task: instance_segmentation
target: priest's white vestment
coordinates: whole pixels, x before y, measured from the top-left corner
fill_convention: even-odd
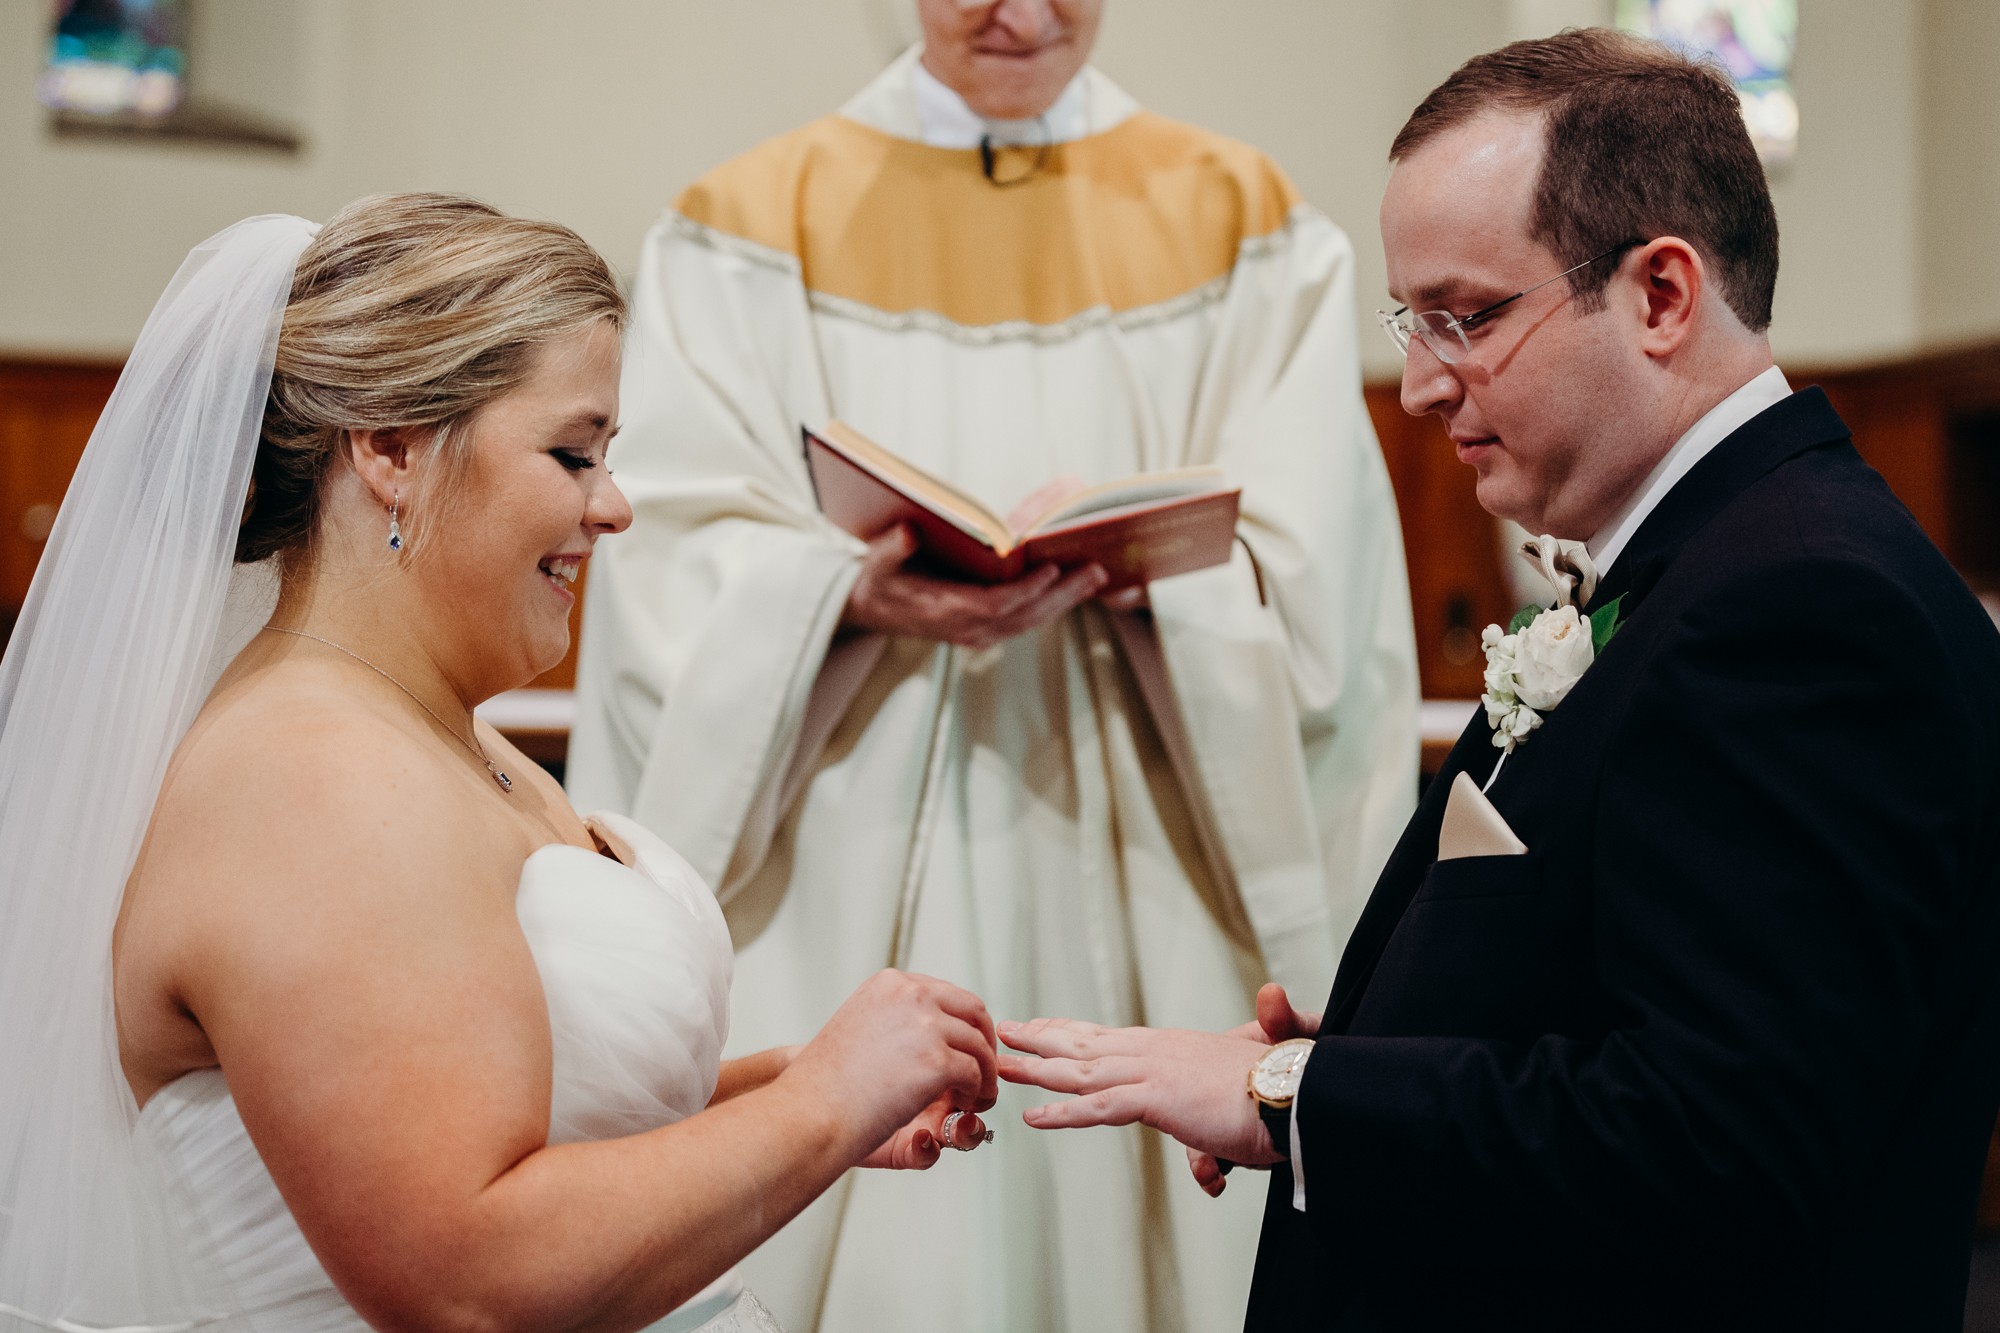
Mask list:
[[[944,977],[979,993],[995,1014],[1221,1030],[1250,1019],[1256,987],[1274,978],[1313,1008],[1415,798],[1417,689],[1408,594],[1394,496],[1360,396],[1350,241],[1255,150],[1147,112],[1092,69],[1065,92],[1054,146],[1001,149],[993,185],[974,149],[926,144],[914,52],[844,109],[730,161],[689,188],[648,236],[637,278],[613,467],[636,512],[630,532],[601,542],[589,577],[569,784],[578,807],[623,809],[662,834],[718,888],[738,948],[730,1054],[806,1040],[860,981],[886,965]],[[1003,1083],[994,1143],[920,1173],[854,1172],[748,1260],[744,1274],[792,1333],[940,1329],[1158,1333],[1239,1325],[1259,1228],[1264,1177],[1239,1172],[1220,1201],[1193,1185],[1181,1149],[1147,1129],[1033,1132],[1018,1117],[1035,1099]],[[1243,487],[1233,563],[1151,585],[1151,616],[1088,607],[987,651],[836,632],[863,546],[818,515],[799,430],[836,417],[1004,512],[1058,473],[1100,482],[1138,471],[1213,462]]]

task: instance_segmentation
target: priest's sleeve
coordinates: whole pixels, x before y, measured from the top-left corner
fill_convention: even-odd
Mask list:
[[[621,398],[622,429],[609,461],[636,514],[631,530],[600,546],[590,574],[578,680],[578,712],[567,772],[570,797],[581,809],[610,808],[629,813],[665,836],[722,895],[754,869],[779,815],[779,797],[814,708],[814,687],[842,689],[866,671],[821,674],[863,548],[819,515],[799,451],[799,424],[828,416],[803,286],[795,259],[697,226],[671,212],[647,238],[635,287]]]
[[[1195,410],[1187,462],[1221,464],[1243,487],[1239,545],[1232,565],[1158,583],[1151,588],[1156,626],[1212,820],[1272,978],[1286,984],[1300,1004],[1313,1005],[1330,990],[1333,965],[1416,799],[1418,689],[1407,579],[1393,491],[1361,395],[1355,330],[1354,252],[1346,236],[1318,211],[1301,205],[1281,232],[1245,245],[1233,272]]]

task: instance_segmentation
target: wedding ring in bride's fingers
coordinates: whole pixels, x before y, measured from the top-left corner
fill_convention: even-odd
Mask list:
[[[961,1152],[971,1152],[984,1143],[993,1141],[994,1131],[988,1128],[974,1137],[971,1143],[961,1146],[958,1140],[957,1130],[958,1122],[969,1113],[962,1110],[954,1110],[947,1115],[943,1122],[941,1134],[943,1144]]]

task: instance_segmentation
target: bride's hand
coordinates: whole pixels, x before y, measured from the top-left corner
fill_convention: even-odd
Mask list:
[[[938,1161],[947,1145],[942,1141],[944,1120],[956,1109],[949,1098],[940,1098],[922,1111],[860,1163],[862,1167],[903,1170],[925,1170]],[[952,1147],[969,1150],[986,1134],[986,1126],[977,1114],[965,1112],[952,1125]]]
[[[935,1161],[943,1113],[932,1123],[923,1119],[934,1110],[979,1112],[992,1107],[997,1095],[996,1040],[992,1021],[979,998],[954,985],[929,977],[884,969],[862,984],[792,1061],[778,1082],[808,1091],[818,1105],[834,1110],[853,1142],[876,1147],[855,1157],[875,1165],[886,1151],[891,1166],[919,1167]],[[956,1127],[962,1143],[970,1131],[963,1116]]]

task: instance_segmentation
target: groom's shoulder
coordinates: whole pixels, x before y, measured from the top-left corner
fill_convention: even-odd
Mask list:
[[[1731,543],[1754,549],[1761,545],[1764,557],[1781,563],[1790,578],[1873,581],[1884,595],[1900,595],[1960,629],[1992,631],[1992,622],[1957,571],[1881,475],[1862,459],[1853,441],[1844,439],[1789,459],[1751,490],[1730,534]]]
[[[1805,653],[1826,653],[1842,642],[1897,636],[1905,647],[1898,659],[1907,670],[1963,683],[2000,668],[2000,632],[1964,580],[1889,486],[1843,435],[1792,455],[1744,488],[1682,549],[1660,591],[1686,615],[1763,639],[1791,639]]]

